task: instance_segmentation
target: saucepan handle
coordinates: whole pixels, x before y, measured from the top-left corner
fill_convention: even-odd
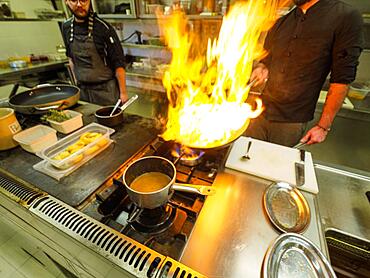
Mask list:
[[[185,192],[198,194],[205,195],[214,195],[216,192],[215,188],[214,188],[210,186],[195,185],[191,184],[184,184],[174,183],[171,188],[174,190],[179,191]]]

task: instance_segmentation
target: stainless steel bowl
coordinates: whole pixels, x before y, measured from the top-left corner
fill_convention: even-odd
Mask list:
[[[329,262],[319,249],[310,241],[301,235],[293,233],[287,233],[281,235],[275,240],[266,253],[263,265],[263,278],[331,278],[335,278],[336,276]]]

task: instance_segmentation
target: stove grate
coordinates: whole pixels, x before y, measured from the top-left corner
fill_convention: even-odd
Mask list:
[[[120,233],[93,219],[79,211],[50,196],[47,196],[34,202],[29,209],[38,216],[95,251],[97,253],[110,260],[136,277],[159,277],[163,278],[176,277],[186,277],[199,278],[203,276],[178,262],[162,255],[151,249]],[[172,269],[179,269],[180,273],[185,273],[189,276],[174,276]],[[171,261],[171,268],[165,263]]]
[[[11,199],[19,203],[23,206],[27,208],[30,207],[33,202],[40,197],[44,196],[45,194],[35,189],[29,188],[23,185],[19,184],[11,179],[2,175],[0,175],[0,192],[7,196]]]

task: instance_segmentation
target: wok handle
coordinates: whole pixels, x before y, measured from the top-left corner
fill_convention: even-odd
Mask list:
[[[40,111],[46,111],[50,109],[58,109],[62,107],[62,106],[66,104],[67,103],[63,102],[62,103],[55,105],[50,106],[40,107],[35,106],[34,109]]]
[[[190,184],[182,184],[174,183],[171,188],[174,190],[191,193],[194,193],[204,195],[213,195],[217,192],[216,191],[213,187],[209,186],[196,185]]]

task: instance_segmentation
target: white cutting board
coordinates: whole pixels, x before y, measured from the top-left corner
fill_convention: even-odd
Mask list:
[[[294,162],[300,162],[300,155],[299,150],[247,137],[242,136],[235,141],[230,152],[226,162],[226,167],[274,181],[284,181],[289,183],[296,186],[295,167]],[[305,151],[305,181],[304,185],[298,188],[315,194],[319,192],[311,153]],[[242,160],[241,158],[246,151],[249,140],[252,141],[251,147],[249,152],[250,160]]]

